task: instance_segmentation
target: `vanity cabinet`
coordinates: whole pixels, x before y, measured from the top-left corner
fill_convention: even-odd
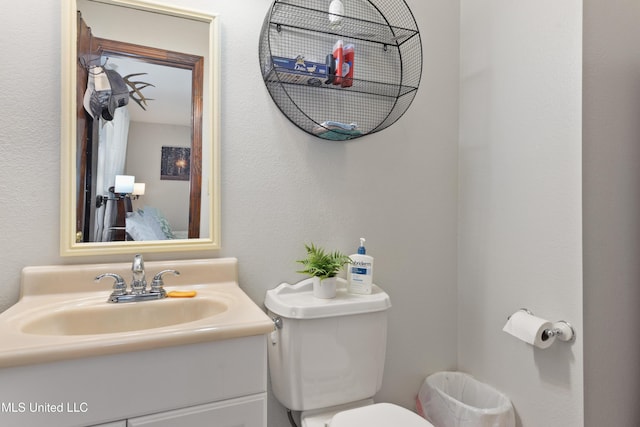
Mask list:
[[[5,405],[1,407],[0,424],[15,427],[49,427],[55,425],[71,427],[200,427],[205,426],[228,427],[267,427],[267,343],[264,334],[246,337],[110,355],[0,369],[0,398]],[[43,410],[36,409],[36,404],[42,405]]]
[[[422,74],[422,45],[419,31],[412,13],[404,0],[341,0],[344,10],[333,13],[329,11],[330,0],[275,0],[265,18],[260,36],[259,57],[263,80],[273,100],[282,112],[297,126],[306,132],[324,139],[343,140],[357,138],[386,128],[394,123],[406,112],[416,95]],[[349,75],[353,78],[331,77],[334,65],[332,59],[336,47],[341,42],[343,55],[347,46],[353,46],[353,57],[339,74]],[[358,125],[350,132],[330,132],[330,121]],[[350,68],[353,74],[346,74]]]
[[[94,283],[95,276],[107,272],[123,276],[131,271],[131,263],[65,265],[28,267],[23,270],[20,300],[0,315],[0,426],[23,427],[80,427],[203,426],[266,427],[267,359],[267,335],[274,330],[273,320],[237,285],[238,260],[234,258],[206,259],[146,262],[147,273],[176,269],[182,273],[172,279],[169,290],[196,290],[194,298],[167,298],[159,300],[112,304],[108,302],[111,284]]]

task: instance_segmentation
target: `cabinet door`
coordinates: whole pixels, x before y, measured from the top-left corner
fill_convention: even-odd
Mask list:
[[[117,421],[104,424],[102,424],[91,426],[94,427],[127,427],[126,420],[121,420],[123,421]]]
[[[209,426],[222,427],[266,427],[266,392],[262,394],[197,406],[140,417],[128,420],[127,427],[205,427]]]

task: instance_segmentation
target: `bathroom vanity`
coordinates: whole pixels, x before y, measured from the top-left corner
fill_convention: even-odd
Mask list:
[[[96,275],[110,271],[128,277],[131,263],[75,266],[29,267],[24,270],[19,302],[0,316],[0,424],[15,426],[107,426],[111,427],[166,426],[266,426],[267,354],[265,334],[273,330],[273,322],[239,287],[237,281],[237,260],[228,258],[211,260],[147,262],[148,275],[169,268],[180,270],[180,276],[166,278],[166,290],[196,290],[196,297],[118,304],[109,303],[110,284],[106,281],[94,282]],[[92,323],[92,318],[99,318],[102,324],[116,324],[114,319],[125,319],[121,326],[104,329]]]

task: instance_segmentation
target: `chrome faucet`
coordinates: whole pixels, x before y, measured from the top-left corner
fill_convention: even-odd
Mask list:
[[[146,293],[146,286],[147,286],[144,267],[144,262],[141,254],[137,254],[134,258],[132,265],[131,271],[132,271],[131,294],[136,295],[140,295]]]
[[[98,275],[94,280],[99,281],[105,277],[110,277],[114,279],[113,291],[109,297],[108,302],[115,303],[151,300],[166,298],[166,292],[164,289],[164,283],[162,277],[165,273],[171,273],[175,275],[180,275],[178,271],[170,269],[161,271],[154,276],[150,289],[147,290],[147,285],[145,276],[144,263],[142,255],[138,254],[134,257],[131,270],[133,276],[129,291],[127,291],[127,286],[122,276],[114,273],[106,273]]]

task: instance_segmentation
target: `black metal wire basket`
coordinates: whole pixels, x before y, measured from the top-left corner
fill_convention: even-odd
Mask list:
[[[349,140],[382,130],[392,125],[406,112],[416,95],[422,74],[422,47],[420,35],[414,16],[404,0],[275,0],[267,13],[260,36],[259,61],[266,87],[277,106],[297,126],[308,133],[327,140]]]

